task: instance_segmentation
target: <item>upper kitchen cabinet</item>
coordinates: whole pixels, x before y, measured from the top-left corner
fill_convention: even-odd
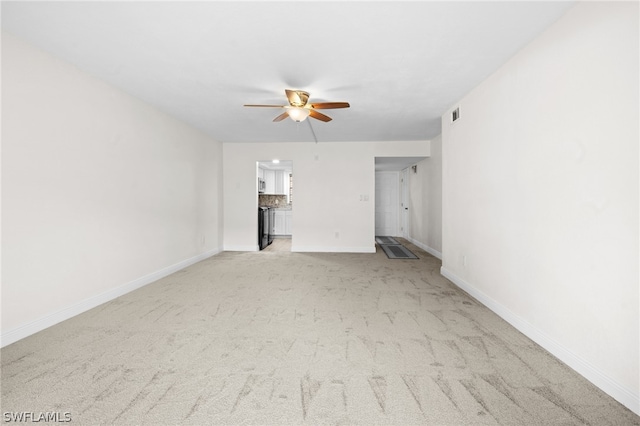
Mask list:
[[[264,170],[264,178],[266,187],[265,188],[265,194],[277,194],[276,189],[275,171],[273,170]]]
[[[272,164],[268,162],[259,162],[259,175],[265,182],[265,189],[264,194],[279,195],[287,195],[289,191],[290,183],[289,181],[292,168],[290,161],[286,162],[282,162],[278,164]]]
[[[286,194],[288,189],[288,182],[289,172],[281,170],[276,170],[274,179],[275,183],[275,194]]]

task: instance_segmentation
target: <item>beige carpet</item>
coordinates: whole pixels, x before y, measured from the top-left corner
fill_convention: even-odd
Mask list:
[[[68,412],[74,425],[244,424],[437,425],[485,424],[518,425],[640,425],[640,419],[489,311],[439,274],[440,262],[413,245],[404,243],[420,260],[389,260],[379,249],[377,254],[307,254],[272,251],[253,253],[226,252],[2,349],[2,412]]]

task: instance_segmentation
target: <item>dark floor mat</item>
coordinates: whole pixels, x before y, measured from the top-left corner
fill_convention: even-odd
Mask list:
[[[376,236],[375,239],[378,244],[383,245],[388,245],[390,244],[397,245],[401,244],[398,241],[391,237],[385,236]]]
[[[403,246],[399,244],[394,245],[388,244],[379,245],[383,250],[389,259],[419,259],[416,255]]]

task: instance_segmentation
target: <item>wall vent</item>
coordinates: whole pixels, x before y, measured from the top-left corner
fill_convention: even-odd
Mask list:
[[[451,114],[451,123],[452,123],[458,120],[460,117],[459,107],[458,107],[454,109]]]

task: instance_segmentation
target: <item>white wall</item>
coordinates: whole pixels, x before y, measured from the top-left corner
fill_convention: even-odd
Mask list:
[[[275,158],[293,161],[292,251],[375,252],[375,156],[429,156],[429,141],[411,141],[413,142],[283,143],[258,144],[254,143],[224,144],[224,250],[257,251],[257,195],[256,162]],[[361,200],[361,196],[368,196],[368,201]]]
[[[556,23],[459,102],[461,120],[450,126],[448,113],[443,116],[443,273],[622,403],[639,413],[639,190],[639,36],[638,2],[580,2]]]
[[[8,34],[2,33],[2,345],[9,343],[163,276],[189,263],[218,252],[222,245],[222,146],[203,134]]]
[[[409,167],[409,235],[408,240],[437,257],[442,259],[442,138],[440,134],[431,141],[431,156],[416,164],[416,174]]]

